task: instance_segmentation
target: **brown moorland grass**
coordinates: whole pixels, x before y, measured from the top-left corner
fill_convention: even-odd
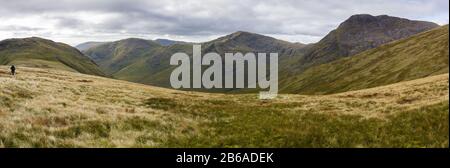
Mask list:
[[[449,147],[448,74],[440,75],[369,89],[330,95],[309,96],[288,94],[282,94],[273,100],[259,100],[257,94],[219,94],[179,91],[149,86],[111,79],[57,70],[19,67],[17,76],[13,77],[8,74],[8,67],[0,66],[0,147],[445,147]]]

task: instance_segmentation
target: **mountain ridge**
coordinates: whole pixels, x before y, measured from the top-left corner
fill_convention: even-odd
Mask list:
[[[319,65],[329,63],[339,59],[355,55],[358,53],[398,40],[407,38],[421,32],[433,29],[438,25],[430,22],[416,21],[384,15],[376,16],[362,14],[360,15],[353,15],[343,22],[334,30],[317,43],[309,44],[293,43],[277,39],[267,36],[244,31],[237,31],[228,35],[203,43],[197,43],[202,45],[202,53],[216,52],[223,56],[225,52],[237,53],[258,52],[268,53],[275,52],[279,53],[279,67],[280,80],[284,83],[288,83],[308,69]],[[128,61],[127,64],[118,69],[112,74],[115,78],[140,83],[165,87],[170,87],[169,80],[169,76],[171,72],[175,67],[169,65],[169,60],[171,55],[177,52],[183,52],[192,55],[192,44],[172,44],[174,45],[157,47],[152,52],[145,52],[132,61]],[[227,89],[223,92],[235,91]],[[84,52],[88,56],[93,54]],[[90,50],[96,50],[95,47]],[[101,66],[105,64],[98,63]]]
[[[403,40],[436,26],[434,23],[410,20],[386,15],[374,16],[361,14],[352,16],[339,25],[339,27],[332,31],[323,39],[317,43],[309,44],[293,43],[254,33],[243,31],[237,31],[228,35],[203,43],[196,43],[202,45],[202,53],[216,52],[223,56],[225,52],[237,53],[258,52],[266,53],[277,52],[279,55],[281,88],[290,88],[288,90],[299,90],[290,87],[298,85],[292,83],[302,76],[309,69],[351,56],[357,55],[362,52],[399,40]],[[69,61],[59,54],[54,54],[48,58],[51,62],[45,62],[41,59],[38,67],[56,63],[57,65],[50,65],[69,70],[73,70],[85,73],[89,73],[98,66],[100,70],[93,70],[98,74],[102,73],[123,80],[165,87],[169,87],[169,76],[174,67],[169,64],[170,56],[177,52],[182,52],[192,55],[192,43],[176,43],[165,46],[154,40],[148,40],[136,38],[131,38],[102,43],[90,42],[96,45],[82,52],[63,43],[56,43],[52,41],[34,37],[24,41],[40,41],[44,50],[49,50],[48,43],[54,45],[50,50],[63,51],[74,54],[76,58],[94,65],[86,65],[88,70],[84,72],[82,67],[76,66],[73,60]],[[228,90],[224,92],[239,92],[239,90]],[[5,65],[9,57],[2,60]],[[91,59],[84,59],[83,54]],[[321,52],[316,52],[319,48]]]
[[[420,33],[411,37],[385,44],[379,47],[368,50],[351,57],[343,58],[335,61],[310,68],[290,81],[282,80],[280,86],[284,86],[280,90],[281,92],[309,94],[326,94],[373,87],[435,75],[449,72],[448,66],[449,56],[448,45],[449,26],[445,25],[435,29]]]
[[[163,39],[159,38],[154,40],[152,40],[158,43],[163,46],[168,46],[176,44],[186,44],[191,42],[179,41],[167,39]]]
[[[22,66],[38,67],[62,69],[88,74],[103,76],[105,75],[99,68],[95,62],[75,48],[69,45],[38,37],[31,37],[29,38],[18,38],[8,39],[0,41],[0,64],[5,65],[10,65],[12,64]]]
[[[326,63],[345,57],[351,56],[372,48],[375,48],[383,44],[408,37],[418,33],[440,27],[437,24],[424,21],[418,21],[384,15],[374,16],[366,14],[360,14],[356,15],[353,15],[343,22],[334,30],[333,30],[311,48],[306,53],[298,62],[297,68],[303,70],[314,65]]]

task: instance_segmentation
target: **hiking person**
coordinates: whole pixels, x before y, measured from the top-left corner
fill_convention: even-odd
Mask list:
[[[10,68],[11,72],[11,75],[15,76],[16,72],[15,71],[16,69],[14,65],[13,64]]]

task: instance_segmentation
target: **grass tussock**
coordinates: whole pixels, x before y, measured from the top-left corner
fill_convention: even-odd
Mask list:
[[[259,100],[257,94],[243,94],[239,95],[202,93],[177,91],[86,75],[61,71],[29,68],[19,68],[20,74],[14,78],[3,74],[8,67],[0,67],[0,147],[445,147],[449,147],[448,78],[448,74],[441,75],[375,88],[330,95],[309,96],[282,94],[272,100]]]

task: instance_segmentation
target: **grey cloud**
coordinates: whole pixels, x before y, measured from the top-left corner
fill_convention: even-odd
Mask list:
[[[448,22],[448,0],[348,0],[344,1],[340,0],[305,0],[301,1],[295,0],[266,0],[262,1],[254,0],[219,0],[213,1],[189,0],[175,0],[159,1],[137,0],[133,1],[125,0],[76,0],[62,0],[58,1],[48,0],[20,0],[10,1],[2,0],[0,8],[0,18],[19,18],[35,16],[42,16],[44,22],[49,21],[55,21],[55,25],[50,27],[45,32],[57,32],[61,30],[70,30],[94,36],[105,36],[105,34],[116,34],[117,36],[151,34],[151,35],[200,36],[208,37],[230,33],[241,30],[264,34],[271,34],[296,37],[305,36],[310,36],[316,39],[325,35],[345,19],[354,14],[364,13],[376,15],[385,14],[419,20],[424,19],[431,21]],[[94,15],[104,14],[112,16],[102,20],[95,20],[94,16],[93,17],[77,15],[83,12]],[[8,29],[13,32],[19,29]],[[303,41],[303,39],[297,39],[293,41]],[[66,32],[66,36],[72,35]],[[74,32],[72,36],[76,36]]]
[[[0,26],[0,31],[39,31],[43,29],[41,28],[31,27],[21,26],[8,25],[6,26]]]
[[[87,23],[77,18],[67,17],[55,16],[57,17],[48,17],[49,19],[56,20],[57,22],[56,26],[58,27],[69,28],[76,29],[74,28],[81,29],[85,27]]]

